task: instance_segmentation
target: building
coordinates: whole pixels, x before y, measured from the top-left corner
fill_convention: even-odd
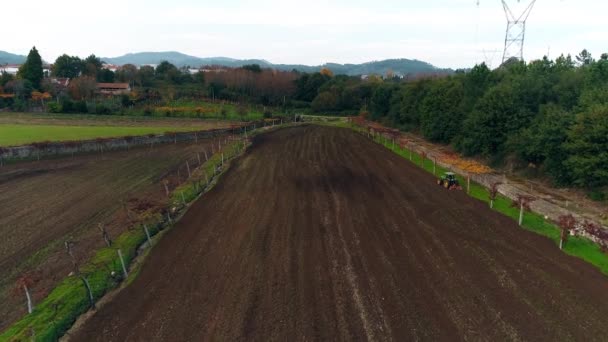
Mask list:
[[[97,93],[104,95],[116,95],[129,94],[131,91],[131,86],[127,83],[97,83]]]
[[[4,65],[0,65],[0,73],[7,73],[12,75],[16,75],[18,72],[21,65],[17,64],[6,64]]]

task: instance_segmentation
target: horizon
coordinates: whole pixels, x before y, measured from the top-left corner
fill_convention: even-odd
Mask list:
[[[237,59],[260,59],[276,64],[294,64],[317,66],[329,63],[356,64],[389,59],[406,59],[423,61],[440,68],[469,68],[484,61],[491,67],[501,64],[506,20],[500,1],[481,1],[479,8],[473,0],[435,0],[420,4],[405,4],[392,0],[379,4],[364,0],[348,2],[341,0],[327,4],[318,0],[313,0],[304,7],[294,1],[263,0],[255,5],[232,0],[217,4],[187,0],[176,0],[171,8],[161,7],[160,2],[136,0],[125,3],[114,0],[108,0],[100,10],[112,11],[113,19],[109,21],[103,15],[93,18],[81,14],[82,3],[75,0],[62,0],[42,13],[31,13],[31,24],[17,34],[4,37],[0,50],[26,56],[32,46],[36,46],[44,60],[50,63],[63,54],[85,57],[91,54],[105,58],[122,56],[128,53],[174,51],[202,58],[226,57]],[[564,0],[554,3],[538,1],[528,21],[524,54],[526,61],[539,59],[546,55],[552,60],[562,54],[575,56],[585,48],[598,58],[605,51],[603,15],[608,9],[608,4],[585,0],[577,1]],[[23,24],[23,16],[15,15],[4,19],[6,27],[17,27]],[[23,2],[11,5],[16,13],[29,13],[30,3]],[[68,36],[71,44],[65,43]]]

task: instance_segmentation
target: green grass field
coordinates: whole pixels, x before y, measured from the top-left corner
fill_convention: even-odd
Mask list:
[[[66,141],[85,140],[99,138],[106,138],[126,136],[134,136],[152,134],[159,134],[167,132],[175,132],[192,131],[198,129],[195,127],[177,127],[165,126],[143,127],[123,127],[101,126],[72,126],[50,125],[32,125],[10,124],[0,124],[0,146],[16,146],[45,141]]]

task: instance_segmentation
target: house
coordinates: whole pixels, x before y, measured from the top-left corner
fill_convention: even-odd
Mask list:
[[[49,80],[51,84],[56,85],[62,88],[66,88],[69,86],[70,80],[69,78],[64,78],[50,77]]]
[[[97,86],[97,92],[103,95],[117,95],[128,94],[131,92],[131,88],[129,84],[130,83],[98,83]]]
[[[17,64],[6,64],[4,65],[0,65],[0,73],[7,73],[13,75],[17,75],[18,72],[21,65]]]

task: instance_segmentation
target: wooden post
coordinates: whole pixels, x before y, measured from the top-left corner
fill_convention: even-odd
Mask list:
[[[189,161],[186,161],[187,170],[188,174],[188,178],[191,178],[192,174],[191,176],[191,171],[189,163]]]
[[[95,304],[91,288],[89,282],[87,278],[83,276],[81,276],[81,279],[87,291],[89,299],[90,307],[94,309],[95,308]]]
[[[26,284],[23,285],[26,296],[28,308],[28,313],[30,314],[32,313],[34,308],[29,290]]]
[[[470,180],[470,175],[468,175],[467,178],[467,192],[469,195],[470,191],[470,184],[471,178]]]
[[[109,235],[106,230],[104,225],[100,223],[99,225],[98,223],[98,228],[102,234],[102,238],[103,238],[105,242],[108,247],[111,247],[112,243],[112,242],[109,237]]]
[[[490,201],[490,207],[492,210],[494,205],[494,201],[492,198]]]
[[[208,155],[205,149],[204,151],[205,161],[208,161]]]
[[[197,153],[197,158],[199,166],[202,164],[201,161],[200,153]]]
[[[147,239],[149,246],[150,248],[152,245],[152,243],[150,234],[146,224],[143,225],[143,226]]]
[[[524,205],[523,200],[520,206],[519,224],[520,228],[521,227],[523,223],[524,213]]]
[[[167,211],[167,218],[170,225],[171,223],[172,225],[173,221],[172,219],[169,211]]]
[[[436,175],[436,158],[434,158],[433,169],[433,174]]]
[[[118,249],[117,251],[121,264],[124,278],[125,280],[128,276],[128,274],[124,260],[121,250],[122,249]]]
[[[163,183],[167,198],[168,197],[169,197],[170,194],[168,186],[168,181],[166,180],[164,180]]]

